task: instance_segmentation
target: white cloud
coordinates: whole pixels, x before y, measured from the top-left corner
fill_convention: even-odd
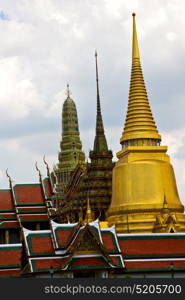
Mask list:
[[[28,115],[31,109],[39,110],[43,109],[44,105],[40,97],[36,88],[33,84],[30,73],[23,61],[18,57],[8,57],[0,59],[0,80],[1,84],[0,99],[1,123],[3,121],[8,121],[8,119],[14,120],[25,117]]]
[[[6,177],[6,170],[8,167],[8,171],[15,183],[20,183],[39,182],[38,174],[35,168],[35,163],[38,162],[38,166],[43,176],[46,176],[46,168],[44,164],[43,159],[44,155],[46,156],[46,160],[52,170],[53,165],[57,162],[57,152],[59,148],[59,143],[56,137],[53,133],[46,133],[41,136],[37,134],[31,136],[15,138],[3,140],[0,141],[0,155],[1,159],[0,163],[1,167],[0,172],[0,188],[8,187],[8,181]],[[54,150],[51,146],[49,150],[49,145],[51,145],[54,144]]]
[[[1,182],[4,178],[4,174],[2,170],[0,168],[0,180]]]

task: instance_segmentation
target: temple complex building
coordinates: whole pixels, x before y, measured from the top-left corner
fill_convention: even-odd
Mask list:
[[[112,161],[112,151],[108,149],[107,141],[105,135],[102,115],[101,110],[100,98],[99,85],[98,66],[97,61],[97,52],[95,52],[96,74],[96,85],[97,95],[96,99],[97,105],[96,126],[93,151],[92,149],[89,154],[90,162],[87,162],[83,169],[79,163],[72,175],[68,185],[66,189],[65,200],[65,206],[61,208],[60,213],[66,216],[67,213],[68,219],[72,221],[77,221],[81,218],[85,217],[87,205],[87,200],[89,197],[90,204],[95,218],[99,217],[101,220],[105,220],[106,213],[110,204],[112,192],[112,171],[114,164]],[[63,123],[65,120],[63,117]]]
[[[89,159],[86,163],[80,136],[76,106],[72,98],[67,84],[67,97],[63,104],[62,117],[62,138],[56,167],[51,172],[44,157],[47,175],[44,179],[36,164],[39,181],[34,184],[13,184],[8,171],[9,188],[5,190],[0,190],[0,277],[58,277],[62,278],[97,277],[122,278],[139,277],[147,278],[162,277],[185,277],[185,220],[184,207],[180,201],[177,189],[175,176],[166,147],[161,144],[161,138],[154,120],[149,102],[142,72],[137,36],[135,13],[133,15],[132,66],[128,106],[124,128],[120,141],[122,148],[117,154],[118,162],[112,162],[113,155],[108,146],[105,134],[100,101],[98,66],[97,59],[97,53],[95,53],[96,73],[96,89],[97,93],[96,102],[97,107],[95,136],[93,149],[89,153]]]

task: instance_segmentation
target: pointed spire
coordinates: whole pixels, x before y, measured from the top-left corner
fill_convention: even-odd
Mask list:
[[[98,70],[97,55],[97,51],[95,51],[95,55],[96,71],[96,79],[97,95],[97,116],[96,129],[96,133],[104,133],[104,129],[103,124],[101,112],[100,100],[99,89],[99,81]]]
[[[86,214],[84,222],[87,223],[89,223],[93,221],[94,220],[93,215],[90,204],[89,195],[89,194],[88,192],[87,205]]]
[[[164,195],[163,208],[162,207],[163,212],[169,212],[169,210],[168,203],[166,199],[166,195]]]
[[[69,84],[67,82],[67,87],[66,91],[67,99],[70,98],[71,94],[71,92],[69,88]]]
[[[130,86],[128,106],[127,114],[126,118],[125,125],[121,140],[120,139],[121,144],[125,144],[126,141],[143,139],[150,140],[154,140],[156,145],[160,142],[161,138],[159,134],[152,115],[151,109],[149,103],[148,98],[141,67],[139,49],[137,35],[135,16],[135,13],[133,13],[133,29],[132,52],[132,65]]]
[[[133,43],[132,52],[132,58],[133,60],[137,58],[138,59],[140,59],[139,50],[137,35],[136,25],[135,16],[136,14],[134,13],[132,14],[133,18],[133,38],[132,45]]]
[[[97,51],[95,51],[95,55],[96,73],[96,79],[97,97],[97,107],[96,124],[96,134],[94,142],[94,151],[108,150],[106,138],[105,138],[103,122],[102,118],[100,101],[99,84],[98,68],[97,55]]]

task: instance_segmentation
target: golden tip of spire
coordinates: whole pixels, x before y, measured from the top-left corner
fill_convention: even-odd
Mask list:
[[[132,16],[135,17],[137,15],[134,13],[132,13]]]

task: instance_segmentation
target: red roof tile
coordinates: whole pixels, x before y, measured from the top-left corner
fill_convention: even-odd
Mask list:
[[[51,184],[49,178],[45,178],[44,181],[43,181],[47,196],[47,197],[51,197],[53,194]]]
[[[19,266],[21,262],[20,263],[21,253],[22,249],[14,249],[10,247],[5,247],[4,249],[0,248],[0,264],[1,268],[3,265],[4,267],[12,265],[17,265]]]
[[[32,251],[34,252],[41,253],[39,252],[43,253],[54,252],[54,250],[51,238],[49,237],[32,237]]]
[[[11,211],[15,209],[14,206],[13,197],[12,199],[11,191],[9,190],[0,190],[0,211],[9,210]]]
[[[40,259],[32,260],[33,270],[36,271],[50,269],[50,268],[57,269],[61,270],[65,265],[68,259],[68,257],[66,258],[59,258],[55,259],[49,258],[51,259]]]
[[[167,238],[169,239],[157,239],[133,240],[135,239],[129,240],[119,240],[119,244],[122,252],[124,256],[138,256],[138,257],[146,255],[153,255],[155,256],[166,255],[166,256],[174,254],[175,255],[180,254],[184,255],[185,243],[185,239],[173,239]]]
[[[15,193],[16,201],[17,205],[31,205],[29,204],[35,205],[42,204],[42,206],[45,202],[45,201],[41,185],[39,184],[25,184],[21,185],[21,184],[19,185],[15,185],[14,189]]]
[[[0,270],[0,277],[20,277],[21,271],[21,269],[14,269],[10,270],[12,269],[8,270],[7,269],[3,270]]]
[[[19,215],[20,221],[22,222],[37,221],[47,221],[48,219],[48,215],[46,214],[33,214],[31,215]]]

